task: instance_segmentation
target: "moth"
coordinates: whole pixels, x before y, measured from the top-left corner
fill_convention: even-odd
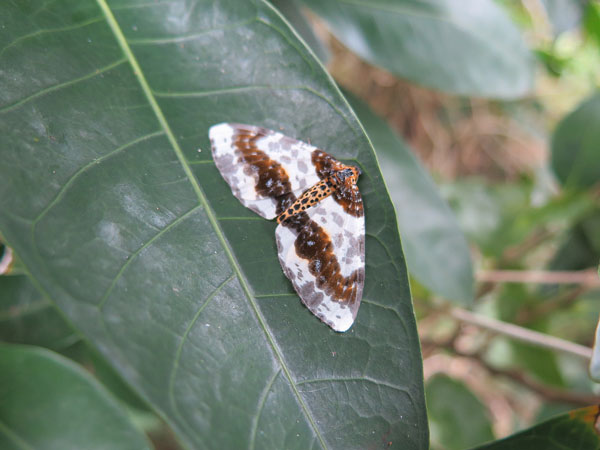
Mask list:
[[[357,184],[360,169],[341,163],[320,149],[277,132],[256,126],[230,123],[221,123],[210,128],[209,134],[214,162],[235,196],[245,206],[266,219],[277,219],[278,225],[275,232],[279,260],[284,273],[288,277],[301,300],[311,312],[337,332],[343,332],[349,329],[355,320],[362,297],[365,275],[365,227],[363,203]]]

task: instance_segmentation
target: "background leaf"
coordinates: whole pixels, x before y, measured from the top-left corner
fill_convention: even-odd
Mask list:
[[[0,103],[0,132],[4,163],[0,168],[0,232],[21,257],[38,286],[151,406],[168,422],[185,445],[196,448],[362,448],[400,441],[406,449],[427,448],[428,437],[422,386],[421,357],[395,215],[370,146],[351,110],[317,61],[268,3],[227,1],[137,3],[74,1],[57,3],[1,4],[1,16],[11,18],[1,30],[3,43]],[[318,321],[300,302],[279,267],[274,240],[275,224],[258,217],[238,203],[212,163],[207,132],[210,125],[224,121],[258,124],[316,144],[335,155],[361,167],[363,174],[359,184],[365,203],[367,222],[367,283],[357,322],[349,332],[339,335]]]
[[[0,341],[15,343],[38,345],[56,350],[63,349],[79,339],[77,335],[59,314],[55,307],[36,290],[26,276],[0,276]]]
[[[34,345],[54,350],[76,362],[94,374],[97,379],[119,399],[139,411],[146,411],[147,407],[131,390],[115,372],[113,368],[70,326],[52,302],[42,296],[26,276],[0,277],[0,341],[7,343]]]
[[[593,347],[593,352],[589,367],[590,377],[596,382],[600,382],[600,319],[596,327],[596,329]],[[598,274],[600,277],[600,263],[598,266]]]
[[[395,74],[420,84],[453,93],[502,98],[513,98],[525,95],[533,86],[533,60],[517,29],[498,6],[491,0],[471,0],[458,2],[451,0],[301,0],[329,24],[333,34],[349,48],[367,61],[384,68]]]
[[[151,447],[142,433],[136,430],[119,405],[102,386],[88,374],[67,359],[49,351],[39,348],[14,345],[0,345],[0,448],[7,449],[40,448],[49,449],[83,448],[88,449],[147,449]]]
[[[442,374],[432,376],[426,383],[426,392],[428,412],[431,427],[432,442],[441,444],[442,448],[450,450],[459,450],[494,439],[488,412],[486,408],[464,383]]]
[[[597,93],[585,101],[559,123],[552,138],[552,167],[561,182],[565,187],[576,188],[587,188],[600,181],[600,166],[598,162],[600,158],[600,94]]]
[[[538,448],[548,450],[561,450],[567,448],[573,450],[600,450],[600,439],[595,428],[599,410],[599,406],[589,406],[554,418],[504,439],[478,447],[477,450],[509,450],[521,448]]]
[[[433,292],[460,304],[467,305],[472,302],[474,285],[472,264],[468,245],[452,211],[440,194],[433,180],[401,138],[381,119],[377,116],[363,103],[351,95],[346,94],[353,108],[361,121],[375,148],[386,183],[391,193],[403,239],[403,247],[411,274],[421,283]]]
[[[552,23],[554,34],[556,35],[574,28],[581,22],[585,7],[589,0],[542,0],[542,2]]]

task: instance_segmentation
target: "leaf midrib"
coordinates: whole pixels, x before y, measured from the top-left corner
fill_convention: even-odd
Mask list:
[[[277,357],[278,361],[290,384],[295,396],[321,445],[324,450],[328,448],[308,408],[300,394],[280,351],[266,325],[265,319],[260,312],[247,283],[242,274],[241,269],[226,241],[215,214],[193,173],[165,117],[156,100],[140,66],[135,58],[117,21],[105,0],[96,0],[103,12],[107,22],[133,70],[135,76],[138,80],[144,93],[181,164],[184,171],[190,182],[199,202],[204,208],[210,223],[220,242],[246,296],[250,303],[268,341]]]

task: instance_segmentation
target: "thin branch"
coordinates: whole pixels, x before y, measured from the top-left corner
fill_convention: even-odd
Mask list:
[[[552,336],[538,332],[516,325],[490,318],[475,314],[462,308],[454,307],[449,310],[450,315],[456,319],[494,332],[500,334],[534,345],[578,356],[588,361],[591,359],[593,349]]]
[[[525,374],[515,370],[499,369],[486,364],[482,360],[478,360],[482,366],[486,368],[491,374],[505,377],[521,384],[549,401],[567,403],[580,406],[588,406],[594,404],[600,403],[600,396],[578,392],[574,392],[556,388],[543,384],[537,382]]]
[[[588,269],[580,271],[549,271],[525,270],[521,271],[513,270],[484,270],[477,272],[476,277],[478,281],[498,283],[502,282],[523,283],[552,284],[580,284],[588,286],[600,286],[600,279],[595,269]]]
[[[486,362],[479,354],[469,355],[459,351],[455,348],[451,349],[459,356],[468,357],[474,360],[492,375],[505,377],[524,386],[549,401],[556,402],[561,402],[579,406],[587,406],[600,403],[600,396],[590,394],[571,391],[557,388],[538,382],[524,373],[513,369],[500,369],[493,366]]]
[[[511,369],[500,369],[488,363],[483,357],[479,351],[474,353],[466,352],[459,349],[449,341],[442,342],[438,342],[422,337],[421,342],[425,350],[432,353],[434,348],[442,348],[451,352],[457,356],[469,359],[477,363],[481,367],[492,375],[504,377],[521,385],[542,397],[547,401],[568,403],[577,406],[586,406],[600,403],[600,396],[557,388],[548,385],[537,381],[533,378],[517,370]]]

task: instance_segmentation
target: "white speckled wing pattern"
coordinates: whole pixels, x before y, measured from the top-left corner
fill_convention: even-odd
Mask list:
[[[335,330],[341,332],[348,330],[355,320],[362,296],[365,277],[365,227],[362,200],[356,184],[356,178],[348,175],[348,169],[357,170],[341,163],[317,148],[275,132],[255,126],[225,123],[213,126],[209,131],[214,159],[217,167],[237,198],[247,207],[268,219],[276,217],[281,221],[276,230],[278,257],[284,272],[309,310]],[[332,188],[333,194],[324,198],[320,195],[318,204],[299,213],[293,207],[302,202],[301,193],[320,182]],[[283,219],[282,211],[293,211],[293,216]]]
[[[320,180],[311,159],[312,153],[317,148],[308,144],[288,137],[280,133],[256,126],[228,123],[221,123],[210,128],[209,133],[214,161],[220,172],[242,204],[268,220],[277,217],[277,200],[269,190],[277,190],[278,170],[270,166],[256,153],[261,152],[283,169],[287,175],[289,186],[281,186],[275,194],[280,195],[291,192],[297,197],[305,190]],[[264,178],[263,189],[259,192],[256,188],[260,181],[261,174]]]
[[[282,222],[276,229],[276,236],[279,259],[285,274],[289,278],[302,301],[310,311],[336,331],[343,332],[349,329],[355,320],[362,296],[365,274],[365,224],[363,215],[358,217],[347,214],[331,195],[306,211],[309,221],[302,225],[301,231]],[[321,247],[316,256],[305,258],[301,257],[303,247],[309,249],[304,256],[309,256],[310,249],[320,245]],[[356,189],[357,201],[360,201],[360,193]],[[327,240],[331,243],[322,244]]]

